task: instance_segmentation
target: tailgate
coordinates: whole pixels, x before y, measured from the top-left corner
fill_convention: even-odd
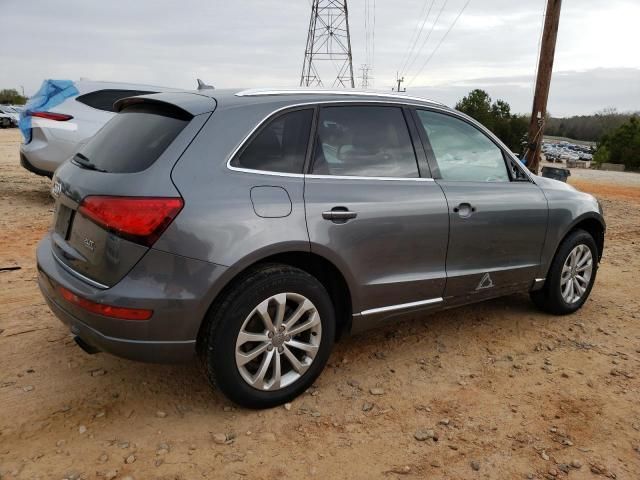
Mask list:
[[[129,236],[110,221],[126,219],[126,214],[136,216],[136,211],[119,209],[122,203],[113,204],[113,200],[135,200],[155,198],[181,198],[180,193],[170,179],[171,169],[210,116],[210,112],[194,116],[188,113],[154,100],[154,104],[148,105],[137,102],[117,115],[78,152],[72,161],[67,161],[57,170],[53,179],[52,195],[56,199],[52,229],[53,252],[58,261],[74,273],[95,286],[105,288],[112,286],[127,274],[149,249],[151,243]],[[110,220],[105,223],[83,206],[96,199],[107,199],[108,208],[102,211]]]

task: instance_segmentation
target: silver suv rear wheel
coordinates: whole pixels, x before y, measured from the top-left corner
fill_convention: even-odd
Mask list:
[[[320,281],[306,271],[284,264],[265,264],[254,267],[232,282],[211,308],[198,344],[198,351],[209,380],[233,401],[248,408],[268,408],[290,401],[310,387],[327,363],[335,339],[336,323],[334,306],[330,296]]]
[[[320,347],[322,328],[322,323],[318,311],[313,303],[303,295],[291,292],[286,292],[270,296],[254,308],[244,321],[237,336],[235,358],[236,366],[245,382],[258,390],[277,390],[288,386],[299,379],[309,368],[313,362]]]

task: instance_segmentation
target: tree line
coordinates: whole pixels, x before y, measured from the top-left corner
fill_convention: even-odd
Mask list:
[[[567,137],[573,139],[597,142],[601,140],[603,136],[617,129],[628,121],[635,115],[639,113],[620,113],[615,109],[611,108],[603,110],[592,115],[588,115],[574,116],[566,118],[559,118],[551,117],[547,119],[545,130],[546,134],[554,136]]]
[[[18,90],[12,89],[2,89],[0,92],[0,104],[15,105],[23,105],[27,102],[27,98],[19,94]]]

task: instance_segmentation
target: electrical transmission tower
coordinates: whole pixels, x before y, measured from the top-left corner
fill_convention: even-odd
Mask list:
[[[328,77],[330,71],[332,76],[337,74],[331,85],[335,87],[355,87],[353,72],[351,45],[348,18],[347,0],[313,0],[304,60],[300,82],[300,86],[324,86],[321,75]]]
[[[360,86],[362,89],[366,89],[370,87],[372,83],[370,83],[373,78],[370,74],[370,65],[366,64],[362,64],[360,68],[361,74],[360,78],[361,82]]]

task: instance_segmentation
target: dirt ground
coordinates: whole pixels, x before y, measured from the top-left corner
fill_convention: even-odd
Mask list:
[[[0,268],[19,266],[19,270],[0,270],[0,479],[183,479],[216,478],[234,479],[317,478],[341,479],[402,478],[443,479],[640,478],[640,302],[637,282],[640,276],[640,186],[598,183],[597,177],[574,181],[603,200],[608,224],[605,254],[591,298],[579,313],[559,318],[537,312],[524,294],[385,326],[382,330],[341,340],[316,385],[289,406],[260,412],[239,409],[211,390],[195,365],[164,366],[135,363],[103,354],[88,356],[74,344],[66,329],[50,313],[37,289],[34,250],[50,223],[52,208],[48,182],[18,167],[19,132],[2,130],[0,134]]]

